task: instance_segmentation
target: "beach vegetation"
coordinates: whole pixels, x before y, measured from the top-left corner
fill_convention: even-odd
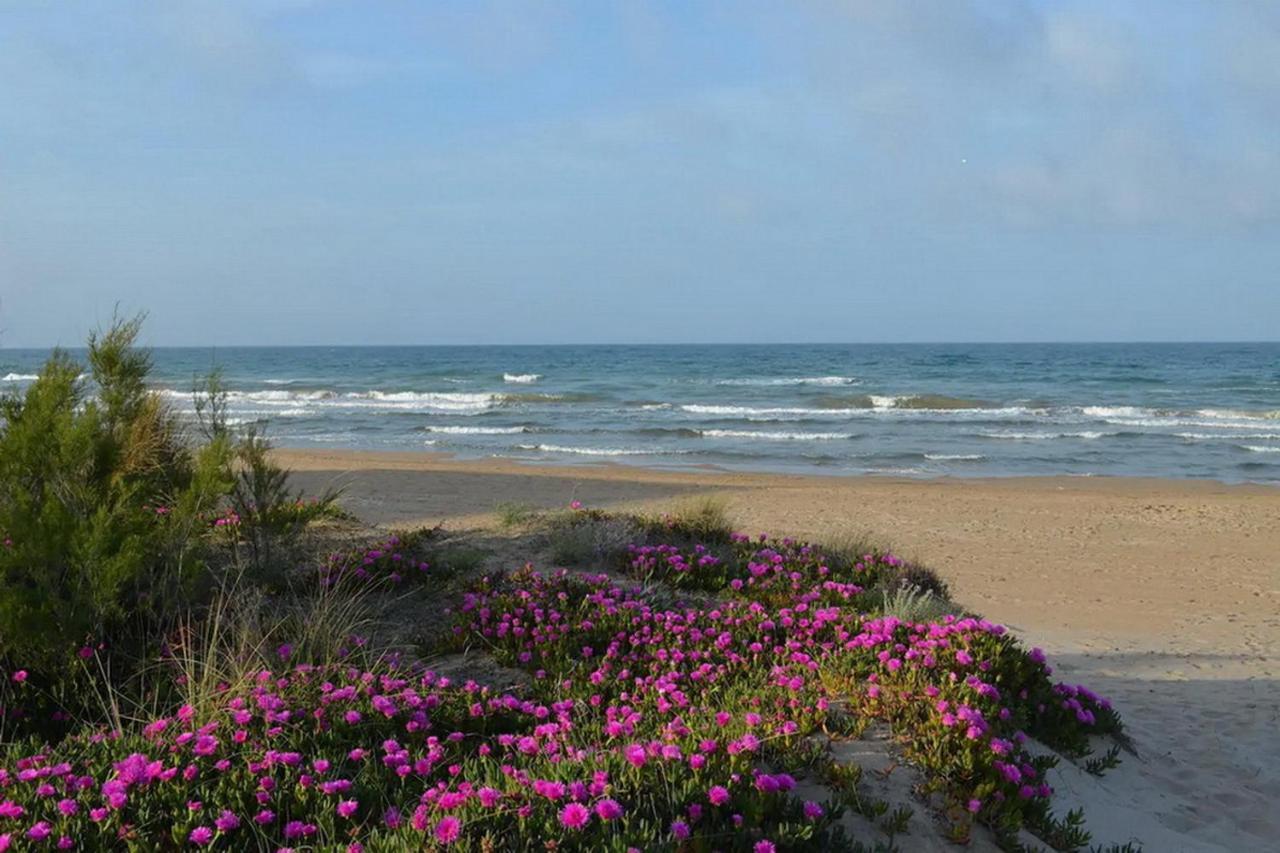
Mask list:
[[[719,494],[691,496],[679,502],[671,511],[652,516],[640,516],[636,519],[647,530],[656,536],[670,538],[681,538],[711,544],[727,543],[735,530],[728,513],[728,505],[724,496]]]
[[[623,515],[615,516],[595,511],[588,511],[578,508],[554,515],[548,521],[546,534],[551,561],[557,565],[575,567],[614,567],[622,561],[629,543],[641,534],[637,519]]]
[[[913,622],[927,622],[937,620],[948,614],[955,614],[959,611],[951,602],[934,593],[933,589],[927,589],[907,583],[881,588],[882,603],[880,610],[886,615]]]
[[[1091,841],[1078,811],[1057,818],[1048,772],[1062,756],[1101,774],[1120,756],[1091,750],[1124,737],[1119,715],[1087,687],[1055,680],[1045,656],[987,620],[954,612],[941,578],[886,551],[733,531],[722,498],[696,500],[659,517],[613,514],[575,504],[512,539],[502,558],[463,534],[438,528],[313,538],[297,534],[337,505],[333,495],[311,504],[292,489],[257,431],[234,435],[220,414],[218,377],[206,384],[195,437],[146,388],[146,354],[135,350],[136,320],[91,339],[88,384],[68,356],[56,354],[22,398],[5,400],[0,431],[0,572],[0,849],[78,849],[569,850],[889,850],[921,825],[913,808],[875,796],[866,773],[831,748],[876,727],[891,734],[896,757],[919,773],[922,802],[958,842],[983,831],[1011,850],[1029,833],[1056,849],[1080,849]],[[445,676],[430,665],[449,656],[521,675],[489,687],[482,666]],[[871,835],[853,838],[844,817],[863,816]],[[415,639],[411,653],[394,641],[407,622]]]
[[[509,530],[531,524],[539,519],[541,513],[537,508],[525,503],[515,502],[502,502],[495,505],[494,511],[499,527],[505,530]]]

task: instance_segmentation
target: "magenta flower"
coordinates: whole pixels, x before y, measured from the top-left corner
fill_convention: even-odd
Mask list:
[[[595,807],[595,812],[600,819],[605,821],[612,820],[619,818],[624,814],[624,809],[618,802],[612,799],[604,799],[597,803]]]
[[[561,824],[570,829],[579,829],[586,825],[590,819],[591,813],[584,805],[575,802],[571,802],[564,807],[560,813],[560,820]]]
[[[458,818],[453,816],[446,816],[437,823],[434,830],[434,834],[437,841],[443,844],[449,844],[457,840],[460,836],[462,824]]]
[[[211,842],[214,836],[213,830],[207,826],[198,826],[189,833],[188,839],[191,844],[198,846],[202,846]]]
[[[673,836],[678,840],[685,840],[691,835],[690,829],[687,823],[683,821],[677,820],[672,823],[670,829]]]
[[[708,791],[708,800],[714,805],[719,806],[727,804],[731,800],[731,795],[727,788],[718,785],[711,787]]]
[[[238,816],[229,810],[223,810],[214,822],[216,828],[222,832],[229,832],[238,828],[240,824],[240,820]]]
[[[336,808],[338,815],[344,818],[350,818],[358,811],[358,802],[354,799],[350,799],[339,802]]]

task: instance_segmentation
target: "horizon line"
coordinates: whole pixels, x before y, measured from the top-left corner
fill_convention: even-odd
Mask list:
[[[732,341],[624,342],[500,343],[362,343],[172,344],[140,344],[140,348],[154,350],[283,349],[386,349],[409,348],[560,347],[755,347],[800,346],[824,347],[841,346],[1047,346],[1126,345],[1269,345],[1280,344],[1280,340],[1248,339],[1190,340],[1158,339],[1108,340],[1028,340],[1006,341],[957,340],[885,341],[822,341],[800,342],[789,341],[745,342]],[[73,351],[87,349],[84,344],[70,346],[53,344],[38,346],[0,346],[0,352],[31,350],[42,351],[60,349]]]

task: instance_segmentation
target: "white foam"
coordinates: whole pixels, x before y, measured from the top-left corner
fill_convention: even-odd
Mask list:
[[[1068,438],[1077,438],[1087,440],[1095,440],[1100,438],[1119,435],[1115,432],[1089,431],[1064,432],[983,432],[978,434],[982,437],[994,439],[1013,440],[1048,440]]]
[[[529,430],[524,426],[506,427],[481,427],[459,426],[429,426],[424,429],[431,433],[461,435],[500,435],[525,433]]]
[[[1177,437],[1189,440],[1216,441],[1257,440],[1280,440],[1280,433],[1213,434],[1207,433],[1184,432],[1175,434]]]
[[[1131,406],[1088,406],[1081,409],[1082,413],[1091,417],[1104,418],[1137,418],[1148,417],[1159,414],[1153,410]]]
[[[1270,411],[1219,410],[1211,409],[1203,409],[1196,412],[1200,416],[1233,420],[1280,420],[1280,410]]]
[[[1280,453],[1280,446],[1239,445],[1238,446],[1247,451],[1258,453]]]
[[[830,386],[847,386],[860,384],[860,380],[854,377],[838,376],[823,376],[819,377],[808,377],[740,378],[720,380],[715,384],[725,386],[778,386],[801,385]]]
[[[832,433],[828,432],[808,433],[777,431],[762,431],[710,429],[699,431],[702,436],[713,438],[739,438],[764,440],[799,441],[841,440],[854,438],[853,434],[845,433]]]
[[[37,374],[20,374],[11,372],[0,378],[0,381],[14,382],[25,381],[33,381],[39,378]]]
[[[929,454],[924,454],[926,459],[936,461],[978,461],[986,459],[985,455],[977,454]]]
[[[515,446],[518,450],[594,456],[635,456],[673,453],[678,451],[658,451],[641,449],[615,448],[587,448],[548,444],[520,444]]]
[[[531,384],[536,382],[544,377],[540,374],[533,373],[525,374],[520,374],[504,373],[503,378],[505,382],[519,384]]]
[[[693,414],[698,414],[748,418],[788,416],[810,416],[819,417],[846,416],[852,409],[821,409],[790,407],[761,408],[740,406],[687,404],[679,406],[681,410]]]

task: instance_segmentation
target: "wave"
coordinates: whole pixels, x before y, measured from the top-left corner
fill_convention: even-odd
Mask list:
[[[939,411],[976,409],[987,410],[1007,408],[995,403],[976,399],[952,397],[934,394],[923,394],[884,398],[873,397],[877,408],[887,408],[933,410]],[[881,400],[888,401],[883,406]]]
[[[521,393],[509,393],[494,395],[500,403],[569,403],[592,402],[600,401],[602,397],[597,394],[586,392],[550,393],[523,392]]]
[[[1176,436],[1187,440],[1210,441],[1262,440],[1280,440],[1280,433],[1250,433],[1216,434],[1204,433],[1185,432],[1175,434]]]
[[[819,377],[774,377],[740,378],[719,380],[714,384],[724,386],[789,386],[796,385],[839,386],[858,385],[862,381],[854,377],[838,376],[821,376]]]
[[[423,431],[436,434],[465,435],[496,435],[519,434],[534,432],[531,428],[525,426],[505,427],[440,426],[428,426],[422,428]]]
[[[226,401],[235,406],[243,404],[307,406],[339,408],[354,408],[461,413],[478,413],[506,405],[586,402],[600,399],[597,395],[585,393],[550,394],[542,393],[434,392],[394,391],[339,392],[327,389],[306,391],[281,389],[251,391],[228,391]],[[189,400],[193,392],[174,389],[160,389],[159,393],[169,398]]]
[[[855,438],[857,434],[823,432],[817,433],[773,431],[730,430],[714,429],[694,431],[703,437],[714,438],[736,438],[766,440],[791,441],[847,440]]]
[[[680,410],[693,414],[713,415],[746,418],[754,418],[776,416],[830,416],[839,414],[839,410],[832,410],[794,407],[771,407],[765,408],[723,405],[685,404],[679,406]]]
[[[1258,453],[1280,453],[1280,446],[1241,445],[1236,445],[1246,451]]]
[[[924,458],[928,460],[937,461],[978,461],[985,460],[987,457],[981,454],[935,454],[925,453]]]
[[[683,451],[619,448],[592,448],[578,447],[550,444],[519,444],[514,446],[516,450],[594,456],[633,456],[666,455],[681,453]]]
[[[504,373],[503,378],[504,382],[518,384],[531,384],[538,381],[544,377],[540,374],[535,373],[521,374]]]
[[[20,374],[11,372],[0,378],[0,381],[12,382],[27,381],[33,381],[39,378],[37,374]]]
[[[651,436],[663,436],[683,438],[700,438],[703,434],[701,430],[681,427],[644,427],[627,431],[635,434]],[[600,433],[618,432],[613,430],[597,429],[589,431]]]
[[[1280,420],[1280,410],[1225,410],[1204,409],[1196,411],[1196,414],[1204,417],[1228,419],[1269,420]]]
[[[1007,440],[1048,440],[1070,438],[1077,438],[1087,440],[1094,440],[1105,437],[1114,437],[1122,434],[1118,432],[1087,431],[1057,432],[978,432],[979,437],[992,439]]]
[[[1280,410],[1199,409],[1190,411],[1184,411],[1133,406],[1085,406],[1078,410],[1086,416],[1104,419],[1120,418],[1144,421],[1162,418],[1166,419],[1205,418],[1225,422],[1259,420],[1280,420]]]

